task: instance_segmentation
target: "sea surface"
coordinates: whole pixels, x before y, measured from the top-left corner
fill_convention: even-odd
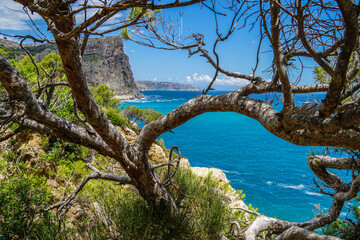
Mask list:
[[[165,147],[169,148],[174,145],[178,146],[183,156],[188,158],[191,166],[210,167],[219,168],[225,172],[233,188],[242,190],[246,194],[245,203],[253,205],[261,213],[270,216],[291,221],[304,221],[310,219],[320,212],[318,208],[326,211],[330,206],[332,201],[331,197],[320,194],[314,183],[315,176],[307,165],[307,155],[313,152],[321,154],[325,149],[321,147],[314,147],[298,146],[283,140],[266,131],[257,121],[237,113],[225,112],[218,113],[205,113],[193,119],[173,130],[174,133],[167,132],[159,137],[165,140]],[[176,91],[143,91],[145,98],[129,101],[125,101],[121,104],[122,108],[128,105],[135,105],[141,108],[152,108],[164,114],[169,112],[194,97],[200,94],[200,92]],[[321,101],[323,94],[296,94],[295,99],[297,104],[312,101]],[[256,98],[263,100],[269,100],[274,99],[273,106],[280,110],[282,100],[280,95],[257,95]],[[227,92],[215,91],[211,94],[222,94]]]

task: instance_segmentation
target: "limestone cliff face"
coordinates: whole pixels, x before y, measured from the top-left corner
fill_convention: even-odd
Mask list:
[[[96,86],[100,83],[108,85],[112,91],[113,91],[122,98],[138,98],[143,96],[138,90],[134,81],[128,57],[124,52],[123,47],[123,43],[120,37],[114,36],[106,37],[89,39],[84,55],[83,62],[86,75],[88,80],[91,84]]]
[[[105,84],[118,96],[123,99],[141,98],[143,95],[139,91],[134,81],[128,57],[124,52],[123,47],[123,43],[120,37],[116,36],[112,36],[108,37],[94,38],[89,39],[83,58],[83,63],[88,82],[92,85],[96,86],[101,83]],[[52,52],[58,52],[55,44],[30,44],[25,46],[26,49],[40,61],[48,54]],[[4,48],[7,51],[12,52],[11,58],[21,58],[25,56],[25,54],[16,42],[0,39],[0,48]]]

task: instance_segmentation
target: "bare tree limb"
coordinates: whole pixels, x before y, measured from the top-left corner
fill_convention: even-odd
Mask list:
[[[112,181],[117,182],[121,184],[132,184],[132,183],[131,179],[127,176],[123,175],[121,176],[113,174],[105,173],[101,172],[89,163],[84,164],[94,171],[85,177],[78,185],[74,191],[65,201],[61,201],[55,204],[50,206],[43,210],[41,211],[48,211],[53,209],[58,208],[58,212],[62,212],[60,211],[71,202],[84,187],[87,183],[90,180],[95,179],[99,179]]]

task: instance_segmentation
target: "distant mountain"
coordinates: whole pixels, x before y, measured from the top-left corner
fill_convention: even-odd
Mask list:
[[[159,90],[165,90],[184,91],[199,91],[203,90],[201,88],[197,88],[187,84],[183,84],[171,82],[165,82],[145,81],[135,81],[136,85],[139,90],[140,91]]]

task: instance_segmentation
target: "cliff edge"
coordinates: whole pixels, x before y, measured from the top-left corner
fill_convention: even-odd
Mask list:
[[[86,49],[84,53],[84,58],[83,62],[86,75],[90,83],[95,86],[99,85],[101,83],[106,84],[119,98],[124,99],[140,98],[144,96],[139,91],[134,81],[128,56],[124,52],[123,47],[123,43],[120,37],[116,36],[111,36],[109,37],[95,38],[89,39]]]

